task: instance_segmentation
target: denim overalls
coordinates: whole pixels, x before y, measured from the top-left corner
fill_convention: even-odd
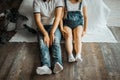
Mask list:
[[[65,26],[67,26],[73,29],[80,25],[84,26],[83,25],[83,17],[81,12],[79,11],[68,11],[67,8],[67,4],[66,0],[64,0],[65,2],[65,6],[67,13],[67,14],[63,20],[64,27]],[[81,10],[81,6],[82,2],[80,2],[79,6],[79,10]]]

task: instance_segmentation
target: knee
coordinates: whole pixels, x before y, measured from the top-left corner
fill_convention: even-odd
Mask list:
[[[69,32],[67,38],[73,39],[72,38],[72,32]]]
[[[70,39],[71,41],[72,37],[72,32],[68,32],[66,35],[65,39]]]
[[[82,38],[82,32],[78,31],[74,32],[74,39],[77,40],[81,40]]]
[[[72,39],[72,29],[68,27],[64,27],[64,29],[66,32],[64,36],[65,39]]]
[[[81,34],[76,34],[76,40],[81,40],[82,36],[81,38]]]
[[[73,40],[76,41],[79,43],[81,43],[82,39],[81,37],[78,37]]]
[[[77,42],[81,42],[82,40],[82,38],[80,34],[76,34],[75,36],[74,34],[74,41]]]

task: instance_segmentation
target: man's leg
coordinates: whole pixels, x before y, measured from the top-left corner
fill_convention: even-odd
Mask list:
[[[53,64],[54,68],[53,71],[54,73],[58,73],[63,70],[62,61],[61,48],[60,44],[61,38],[61,34],[59,29],[57,29],[55,33],[55,37],[52,47],[52,52]]]
[[[42,67],[38,67],[36,70],[37,74],[43,75],[44,74],[51,74],[52,72],[50,68],[51,67],[50,58],[49,49],[45,43],[44,44],[43,36],[39,34],[38,37],[38,39],[40,51],[41,56],[40,54],[41,58]]]

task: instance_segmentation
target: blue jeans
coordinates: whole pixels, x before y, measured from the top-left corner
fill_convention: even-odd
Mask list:
[[[42,65],[48,65],[46,66],[51,67],[51,62],[52,62],[52,66],[54,66],[55,63],[58,62],[62,65],[62,62],[61,49],[60,43],[61,39],[61,33],[59,29],[60,28],[57,28],[55,34],[54,33],[55,37],[54,42],[53,43],[51,47],[50,46],[51,52],[50,51],[48,47],[44,42],[44,38],[43,34],[39,32],[38,35],[38,40],[40,49],[41,57],[41,61]],[[50,33],[51,29],[52,26],[50,25],[46,25],[44,26],[47,32]],[[50,57],[52,57],[52,61],[51,61]]]

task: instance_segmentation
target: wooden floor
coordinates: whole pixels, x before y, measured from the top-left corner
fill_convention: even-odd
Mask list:
[[[117,43],[83,43],[83,54],[82,52],[83,58],[83,62],[81,63],[68,63],[67,61],[67,57],[65,49],[63,44],[61,44],[62,49],[62,53],[63,59],[64,69],[61,73],[57,74],[48,75],[40,76],[35,73],[35,71],[36,67],[40,66],[39,50],[36,43],[9,43],[1,47],[0,48],[0,80],[120,80],[120,54],[120,43],[116,44]]]

